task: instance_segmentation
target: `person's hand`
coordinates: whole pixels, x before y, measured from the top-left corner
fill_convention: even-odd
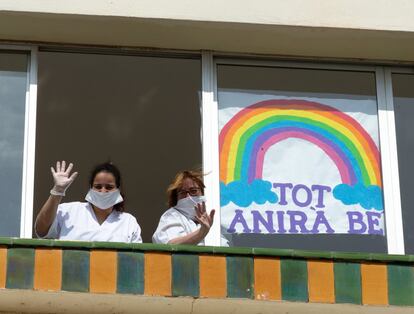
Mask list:
[[[195,219],[200,223],[201,227],[200,229],[204,231],[206,235],[208,233],[213,223],[214,219],[215,210],[213,208],[210,212],[210,214],[207,213],[206,210],[205,202],[201,202],[203,203],[198,203],[195,207],[196,212],[196,216]]]
[[[59,160],[56,164],[56,171],[52,166],[51,168],[52,176],[53,174],[54,186],[52,190],[51,189],[51,194],[58,195],[62,195],[62,197],[65,193],[65,192],[72,182],[74,181],[78,174],[79,173],[75,172],[70,175],[70,173],[73,167],[73,165],[74,164],[70,163],[66,170],[66,162],[64,161],[63,160],[60,164]]]

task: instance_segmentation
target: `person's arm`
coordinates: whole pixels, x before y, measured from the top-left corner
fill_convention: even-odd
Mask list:
[[[204,202],[195,206],[196,214],[196,219],[200,224],[200,228],[186,235],[174,238],[168,241],[168,244],[191,244],[196,245],[202,241],[208,233],[213,223],[214,219],[215,209],[212,209],[209,215],[206,211],[205,203]]]
[[[66,162],[62,160],[62,163],[58,162],[56,164],[56,170],[51,166],[51,171],[53,176],[54,182],[54,186],[50,192],[51,194],[47,200],[42,207],[36,219],[35,227],[37,235],[41,237],[46,236],[54,220],[56,215],[57,209],[64,195],[66,190],[76,177],[79,173],[75,172],[70,175],[73,165],[71,162],[65,171],[66,166]]]
[[[202,241],[208,233],[208,230],[206,230],[202,227],[201,227],[196,230],[184,236],[182,236],[172,239],[167,243],[170,244],[192,244],[196,245]]]
[[[36,229],[36,234],[40,237],[45,237],[48,233],[51,226],[55,218],[58,206],[63,198],[62,196],[54,195],[50,195],[46,202],[42,207],[36,219],[35,227]]]

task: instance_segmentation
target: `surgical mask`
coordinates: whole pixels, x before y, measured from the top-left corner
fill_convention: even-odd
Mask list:
[[[104,210],[105,210],[112,207],[117,204],[122,202],[124,200],[123,199],[120,193],[119,189],[113,190],[115,191],[105,192],[99,192],[95,190],[92,189],[91,188],[85,197],[85,200],[94,205],[99,209]]]
[[[187,197],[179,200],[174,208],[176,209],[185,216],[193,221],[196,216],[195,206],[198,204],[206,201],[204,196],[189,196]]]

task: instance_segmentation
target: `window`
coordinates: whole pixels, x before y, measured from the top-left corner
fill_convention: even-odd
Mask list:
[[[2,210],[7,216],[0,229],[3,236],[31,236],[32,221],[48,195],[53,182],[49,170],[56,160],[72,161],[80,175],[68,191],[65,201],[83,200],[88,188],[88,172],[97,163],[110,160],[119,165],[122,171],[128,211],[135,215],[142,227],[144,242],[150,242],[159,218],[166,208],[165,190],[176,172],[183,169],[204,167],[208,208],[220,209],[206,244],[279,248],[400,253],[412,253],[414,218],[409,208],[412,202],[409,189],[411,149],[410,124],[413,76],[411,69],[398,70],[386,67],[337,65],[214,58],[213,53],[194,54],[172,54],[160,52],[156,55],[112,49],[71,49],[47,47],[38,52],[36,48],[4,50],[0,53],[0,106],[2,123],[1,144],[5,147],[0,164],[2,181],[8,184],[1,194],[7,205]],[[244,128],[233,128],[230,144],[225,144],[227,129],[238,124]],[[269,109],[280,110],[264,122],[263,112]],[[271,133],[283,125],[286,132]],[[256,154],[242,154],[247,148]],[[36,102],[36,86],[40,94]],[[396,151],[398,138],[398,162]]]
[[[248,66],[219,64],[217,68],[220,142],[221,228],[224,241],[234,246],[267,247],[345,251],[387,252],[380,154],[378,111],[375,71],[364,71],[308,68],[292,67]]]
[[[58,160],[72,161],[80,175],[68,191],[64,201],[82,201],[87,193],[89,172],[96,164],[110,160],[120,167],[126,199],[126,211],[136,216],[142,228],[144,242],[151,242],[151,237],[163,212],[167,209],[166,189],[178,170],[201,167],[200,109],[199,98],[201,87],[200,58],[177,58],[99,54],[69,53],[42,51],[39,55],[39,87],[37,127],[35,190],[35,216],[48,195],[53,183],[49,168]]]

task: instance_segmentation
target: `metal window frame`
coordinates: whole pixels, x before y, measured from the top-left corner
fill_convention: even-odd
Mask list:
[[[402,218],[402,209],[401,204],[398,165],[398,159],[396,134],[393,99],[391,76],[390,69],[383,67],[377,67],[376,72],[377,96],[378,114],[380,137],[380,143],[381,161],[384,192],[385,219],[386,223],[388,251],[389,254],[405,254]]]
[[[256,66],[329,70],[371,72],[375,73],[377,98],[382,173],[384,188],[385,218],[388,252],[390,254],[404,254],[404,238],[402,226],[402,211],[401,207],[396,136],[392,88],[391,73],[414,73],[413,69],[409,68],[367,65],[318,63],[314,62],[278,61],[233,58],[216,58],[212,52],[204,51],[202,55],[203,67],[202,71],[203,79],[203,97],[202,101],[203,113],[203,167],[209,173],[209,177],[206,181],[207,198],[212,208],[216,208],[215,224],[206,240],[207,245],[220,245],[220,213],[219,174],[218,121],[217,66],[224,65]]]
[[[221,245],[220,241],[221,235],[220,228],[221,224],[220,205],[219,192],[220,194],[219,183],[219,159],[218,155],[219,149],[218,114],[217,89],[217,78],[213,56],[212,52],[206,51],[202,53],[202,140],[203,170],[205,174],[204,182],[206,186],[205,194],[207,201],[207,210],[216,209],[213,225],[205,239],[205,245],[217,246]]]

